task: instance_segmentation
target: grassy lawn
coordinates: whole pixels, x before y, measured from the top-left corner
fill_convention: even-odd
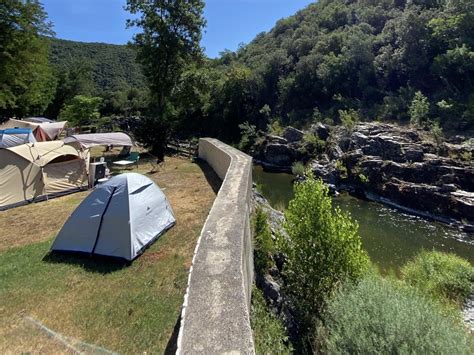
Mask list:
[[[171,204],[178,223],[129,266],[86,256],[46,256],[56,234],[69,215],[89,192],[83,192],[6,211],[0,213],[1,234],[0,243],[0,353],[44,352],[67,353],[74,351],[48,337],[28,319],[33,318],[63,336],[121,353],[164,353],[167,347],[173,346],[173,334],[179,315],[196,240],[214,200],[219,181],[209,167],[192,163],[188,160],[167,157],[165,165],[156,172],[149,172],[152,166],[144,160],[138,169],[128,171],[140,172],[149,176],[163,189]]]

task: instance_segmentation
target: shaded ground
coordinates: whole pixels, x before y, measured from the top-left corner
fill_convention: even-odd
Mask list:
[[[47,353],[68,353],[75,352],[60,342],[47,337],[45,333],[25,319],[31,317],[65,337],[122,353],[135,353],[144,352],[161,353],[174,344],[169,344],[179,315],[196,240],[215,197],[215,192],[220,182],[207,165],[198,165],[182,159],[168,158],[164,166],[153,173],[149,173],[153,166],[146,161],[142,161],[138,169],[129,170],[146,174],[159,184],[170,201],[178,223],[129,266],[113,261],[74,255],[48,257],[47,253],[56,234],[68,216],[89,192],[84,192],[0,212],[1,233],[0,241],[0,353],[42,352]]]

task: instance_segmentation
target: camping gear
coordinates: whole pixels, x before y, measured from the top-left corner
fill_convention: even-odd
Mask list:
[[[13,128],[11,129],[0,130],[0,148],[8,148],[27,143],[35,143],[36,140],[31,129],[19,128]]]
[[[41,128],[39,124],[20,120],[12,119],[10,119],[0,124],[0,130],[2,130],[12,128],[25,128],[30,129],[32,130],[35,137],[36,141],[40,142],[44,142],[50,140],[48,134]]]
[[[104,133],[82,134],[78,134],[67,137],[63,140],[66,144],[75,146],[78,149],[88,149],[94,146],[101,146],[99,145],[107,146],[111,145],[122,146],[133,146],[133,143],[131,139],[127,134],[120,132],[113,132],[111,133]]]
[[[105,183],[98,185],[94,191],[79,205],[61,229],[52,246],[52,251],[70,251],[109,256],[132,260],[142,253],[144,249],[175,224],[175,218],[170,205],[166,197],[157,185],[147,177],[136,173],[116,175]]]
[[[140,158],[139,152],[131,152],[129,156],[124,160],[115,161],[113,164],[117,165],[121,167],[125,167],[133,164],[137,164],[136,165],[138,169],[138,162]]]
[[[23,120],[10,119],[0,124],[0,130],[11,128],[28,128],[32,130],[35,137],[38,142],[41,142],[55,140],[59,135],[67,126],[67,121],[53,122],[46,122],[40,123]]]
[[[40,127],[48,136],[50,141],[51,140],[56,140],[62,132],[66,129],[68,121],[60,121],[58,122],[48,122],[40,123]]]
[[[23,119],[25,121],[36,123],[52,123],[56,121],[54,121],[44,117],[28,117]]]
[[[26,203],[72,192],[87,187],[87,174],[84,160],[79,157],[79,152],[71,146],[64,145],[63,141],[54,141],[52,142],[44,142],[30,143],[0,150],[0,210]]]
[[[106,177],[106,169],[107,167],[105,162],[99,162],[95,163],[90,163],[89,166],[89,187],[94,187],[97,181]]]

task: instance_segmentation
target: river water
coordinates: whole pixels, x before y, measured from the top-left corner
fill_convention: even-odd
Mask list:
[[[468,260],[474,265],[474,248],[473,237],[446,225],[403,213],[398,210],[379,203],[357,199],[347,194],[343,194],[333,198],[334,205],[339,206],[342,210],[350,213],[359,223],[359,232],[361,236],[363,245],[372,260],[384,274],[391,271],[398,272],[400,267],[423,249],[428,250],[435,250],[454,253]],[[293,196],[292,184],[293,176],[289,174],[266,173],[260,166],[254,166],[254,181],[272,206],[277,209],[282,210],[286,207]]]

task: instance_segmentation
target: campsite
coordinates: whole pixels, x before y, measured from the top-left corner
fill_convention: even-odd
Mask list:
[[[2,284],[2,292],[0,338],[0,353],[11,352],[18,353],[32,349],[38,352],[53,353],[67,352],[68,348],[62,343],[50,338],[33,323],[27,320],[31,318],[46,323],[49,328],[68,335],[72,345],[75,339],[88,344],[99,344],[106,348],[130,353],[145,351],[151,348],[163,353],[172,338],[179,313],[195,242],[214,199],[220,181],[206,164],[197,165],[188,159],[168,157],[161,170],[150,173],[153,167],[146,155],[137,168],[129,171],[143,174],[154,181],[165,193],[176,216],[176,225],[164,234],[131,264],[77,254],[49,255],[50,248],[57,234],[71,213],[92,192],[84,191],[34,204],[30,204],[0,212],[0,218],[4,237],[0,240],[0,265]],[[83,352],[91,352],[95,348],[82,345]],[[94,154],[101,154],[100,149],[96,149]]]
[[[264,1],[168,0],[7,0],[0,3],[0,354],[400,354],[474,354],[474,0],[268,0]]]

